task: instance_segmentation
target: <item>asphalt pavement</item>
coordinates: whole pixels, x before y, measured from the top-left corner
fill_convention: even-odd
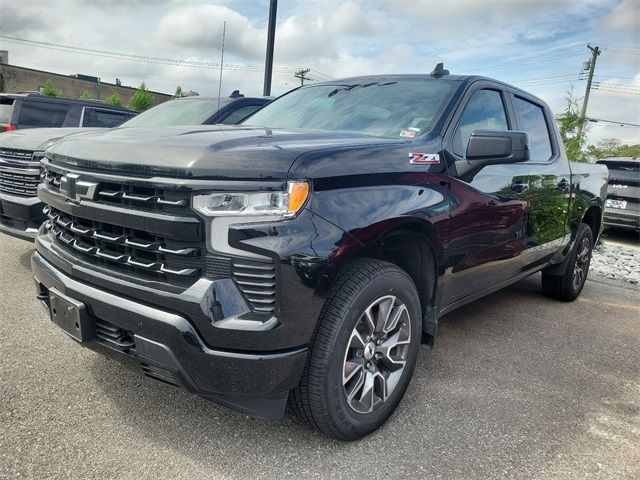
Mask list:
[[[0,235],[0,478],[248,479],[323,478],[437,478],[460,479],[519,478],[528,479],[640,478],[640,290],[627,284],[590,278],[576,303],[562,303],[544,298],[537,275],[441,318],[439,341],[433,351],[422,350],[408,393],[391,420],[377,432],[356,443],[335,442],[300,425],[291,414],[278,423],[250,419],[182,391],[148,379],[73,342],[52,324],[36,299],[29,267],[32,244]]]

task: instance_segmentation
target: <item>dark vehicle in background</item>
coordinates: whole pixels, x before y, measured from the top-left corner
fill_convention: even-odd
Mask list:
[[[51,97],[39,94],[10,94],[2,93],[0,97],[0,132],[6,132],[20,129],[39,128],[86,127],[111,128],[117,126],[134,117],[137,113],[128,109],[100,102]]]
[[[605,205],[604,218],[604,225],[629,229],[640,231],[640,159],[628,157],[612,157],[599,160],[595,163],[605,165],[609,171],[609,180],[608,193]]]
[[[335,439],[352,440],[374,431],[390,417],[406,391],[422,342],[433,345],[440,316],[541,270],[543,291],[550,297],[570,302],[580,294],[588,272],[593,245],[600,233],[608,177],[605,166],[568,163],[552,113],[542,100],[506,84],[482,77],[449,75],[440,67],[431,74],[361,77],[304,86],[276,99],[239,125],[209,127],[125,128],[79,134],[59,141],[47,149],[39,195],[48,217],[38,234],[32,264],[38,296],[48,308],[53,322],[81,344],[135,365],[148,377],[180,387],[247,414],[270,418],[282,416],[288,400],[301,419]]]
[[[44,154],[44,149],[55,141],[65,136],[91,130],[91,128],[34,128],[8,132],[0,135],[0,232],[7,233],[20,238],[33,239],[45,218],[42,212],[43,205],[37,197],[36,188],[40,180],[40,159]],[[261,97],[244,97],[237,94],[232,97],[222,98],[186,97],[166,102],[148,110],[120,126],[122,128],[161,126],[184,126],[223,123],[233,124],[238,122],[268,103],[272,99]],[[85,106],[84,119],[103,114],[97,109],[93,110]],[[100,126],[95,122],[88,122],[93,127]]]

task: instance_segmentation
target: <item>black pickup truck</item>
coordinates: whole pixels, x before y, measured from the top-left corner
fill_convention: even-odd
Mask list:
[[[382,426],[398,405],[409,383],[421,343],[434,345],[439,316],[537,272],[542,272],[542,288],[548,296],[569,302],[579,296],[588,271],[592,248],[600,232],[607,185],[606,167],[568,163],[551,111],[542,100],[506,84],[482,77],[449,75],[440,68],[429,75],[369,76],[304,86],[278,98],[239,125],[178,128],[122,129],[76,135],[50,146],[43,161],[43,183],[37,188],[48,218],[40,229],[31,263],[39,297],[48,308],[53,322],[83,345],[129,362],[151,378],[183,388],[250,415],[280,418],[288,401],[302,419],[331,437],[346,440],[359,438]]]

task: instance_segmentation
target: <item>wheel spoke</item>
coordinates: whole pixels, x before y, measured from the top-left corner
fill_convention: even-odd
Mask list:
[[[388,320],[383,328],[383,333],[388,333],[394,330],[397,326],[400,319],[404,314],[408,314],[407,308],[403,303],[401,305],[395,308],[391,313]]]
[[[374,403],[374,393],[375,379],[374,375],[370,372],[366,372],[364,376],[364,383],[360,397],[359,401],[363,406],[366,413],[368,413],[372,411]]]
[[[375,332],[382,332],[389,319],[394,304],[396,299],[394,296],[388,296],[381,300],[378,304],[378,309],[375,320]]]
[[[362,389],[365,383],[366,373],[362,368],[359,374],[352,383],[348,389],[346,389],[348,403],[353,407],[354,407],[353,403],[357,395]]]
[[[363,369],[363,362],[362,358],[356,358],[349,360],[345,363],[343,371],[343,385],[348,383],[355,375],[362,373]]]
[[[364,348],[367,343],[367,340],[363,337],[361,333],[354,329],[351,336],[349,343],[349,348],[362,349]]]
[[[401,345],[410,344],[410,338],[407,332],[404,328],[401,328],[377,347],[376,351],[381,354],[384,359],[391,365],[398,367],[405,366],[406,360],[398,356],[392,354],[393,349]]]
[[[372,335],[375,331],[376,327],[376,323],[374,319],[373,315],[371,311],[373,307],[375,304],[366,309],[364,313],[364,318],[365,322],[364,322],[369,334]]]

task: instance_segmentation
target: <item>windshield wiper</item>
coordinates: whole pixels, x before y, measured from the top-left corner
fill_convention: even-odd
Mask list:
[[[334,89],[333,91],[328,94],[328,97],[331,97],[335,95],[341,91],[349,91],[361,85],[359,84],[352,84],[354,85],[349,85],[342,87]]]

